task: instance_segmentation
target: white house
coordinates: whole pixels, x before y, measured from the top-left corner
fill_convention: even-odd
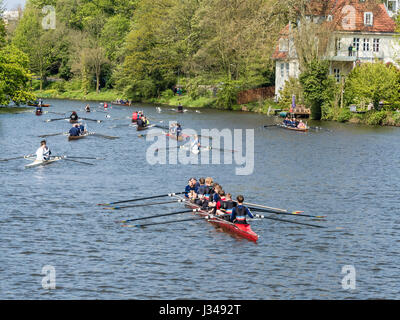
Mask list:
[[[327,0],[329,5],[321,5],[321,1],[312,1],[316,5],[310,10],[313,19],[333,24],[333,35],[328,47],[326,59],[330,62],[330,72],[339,82],[343,75],[347,75],[357,63],[372,62],[379,60],[385,63],[392,63],[397,65],[400,60],[400,36],[395,32],[396,26],[385,4],[380,4],[367,0]],[[276,63],[275,94],[279,99],[279,92],[284,86],[289,77],[299,77],[299,66],[292,34],[292,28],[290,23],[281,32],[276,49],[272,57]],[[398,0],[387,2],[394,2],[392,16],[396,15]]]
[[[18,21],[20,17],[21,13],[19,10],[13,10],[9,11],[4,11],[2,17],[2,18],[6,25],[13,21]]]

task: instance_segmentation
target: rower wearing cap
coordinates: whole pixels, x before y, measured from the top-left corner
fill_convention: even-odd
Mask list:
[[[247,207],[243,205],[244,199],[243,195],[238,195],[237,198],[237,206],[232,209],[232,211],[230,219],[231,222],[241,224],[248,224],[246,220],[246,216],[249,216],[250,218],[254,218],[253,214],[250,211]]]
[[[77,113],[74,111],[73,111],[70,116],[70,120],[74,121],[78,121],[79,118],[78,117]]]

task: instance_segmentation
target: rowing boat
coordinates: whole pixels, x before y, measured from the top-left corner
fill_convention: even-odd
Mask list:
[[[31,106],[37,107],[40,105],[32,103],[29,103],[26,105]],[[43,104],[40,106],[45,107],[50,107],[50,104]]]
[[[190,136],[183,134],[182,133],[179,137],[174,134],[169,133],[165,133],[165,135],[171,139],[173,139],[178,141],[182,141],[188,139]]]
[[[212,224],[217,228],[219,228],[226,232],[239,237],[255,242],[258,240],[258,236],[251,228],[249,224],[237,224],[226,220],[214,215],[209,214],[206,210],[200,210],[194,213],[205,218],[205,220]],[[193,209],[199,209],[199,206],[186,200],[178,196],[174,196],[184,201],[187,207]]]
[[[86,132],[88,133],[86,133],[82,135],[77,136],[73,136],[69,135],[68,137],[68,141],[70,141],[82,139],[88,136],[91,133]]]
[[[63,158],[61,157],[55,157],[48,160],[34,160],[32,163],[25,165],[25,168],[30,168],[39,166],[43,166],[48,165],[57,161],[61,160]],[[25,159],[32,160],[36,158],[28,157]]]
[[[300,128],[287,126],[282,124],[277,124],[277,126],[282,128],[294,131],[303,132],[308,132],[309,128],[308,127],[304,128]]]
[[[112,105],[129,106],[131,106],[131,103],[125,103],[115,102],[111,102]]]

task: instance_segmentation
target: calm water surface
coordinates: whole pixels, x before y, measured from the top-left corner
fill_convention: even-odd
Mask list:
[[[159,120],[179,120],[185,128],[199,129],[204,128],[255,128],[255,172],[248,176],[235,176],[236,164],[210,165],[149,165],[146,160],[146,150],[151,143],[140,137],[133,127],[111,127],[119,124],[128,123],[132,108],[114,106],[110,111],[111,119],[106,119],[100,108],[88,115],[82,113],[85,102],[49,100],[52,105],[47,111],[62,112],[76,110],[84,117],[106,120],[101,124],[87,122],[90,131],[122,137],[117,140],[107,140],[93,136],[69,143],[64,135],[47,138],[53,153],[74,156],[105,156],[105,160],[93,161],[94,167],[62,160],[46,167],[24,169],[25,159],[0,163],[0,299],[339,299],[400,298],[399,171],[400,128],[378,128],[330,123],[312,123],[330,129],[305,134],[274,128],[261,129],[262,125],[275,122],[274,118],[248,113],[234,113],[210,110],[177,114],[164,109],[159,115],[154,106],[141,106],[145,113]],[[102,210],[96,203],[180,191],[190,176],[211,176],[234,195],[243,193],[248,201],[294,210],[303,210],[310,214],[328,216],[324,230],[269,220],[254,220],[251,228],[261,236],[257,244],[234,238],[201,221],[156,226],[145,229],[122,228],[116,220],[181,210],[179,203],[117,211]],[[66,121],[43,122],[60,115],[46,114],[40,117],[27,113],[0,116],[0,141],[1,159],[35,152],[41,139],[37,135],[67,131],[70,126]],[[42,267],[50,264],[56,268],[56,290],[42,289]],[[342,289],[342,268],[352,264],[356,270],[356,290]],[[312,223],[319,222],[284,216],[293,220]],[[92,109],[100,105],[93,101]]]

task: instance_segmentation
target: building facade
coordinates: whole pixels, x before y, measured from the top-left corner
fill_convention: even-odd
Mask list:
[[[331,23],[333,32],[329,42],[325,59],[329,61],[330,73],[339,81],[346,75],[358,64],[362,63],[380,61],[397,65],[400,60],[400,38],[396,31],[396,25],[392,17],[395,17],[398,8],[396,0],[391,7],[393,10],[390,15],[386,4],[378,4],[372,1],[364,0],[328,0],[330,4],[322,9],[318,8],[311,10],[312,21],[323,21],[323,23]],[[293,38],[292,27],[290,23],[281,31],[276,49],[272,57],[275,61],[276,66],[275,87],[275,95],[279,100],[279,93],[283,88],[287,80],[291,77],[298,77],[300,70]]]

